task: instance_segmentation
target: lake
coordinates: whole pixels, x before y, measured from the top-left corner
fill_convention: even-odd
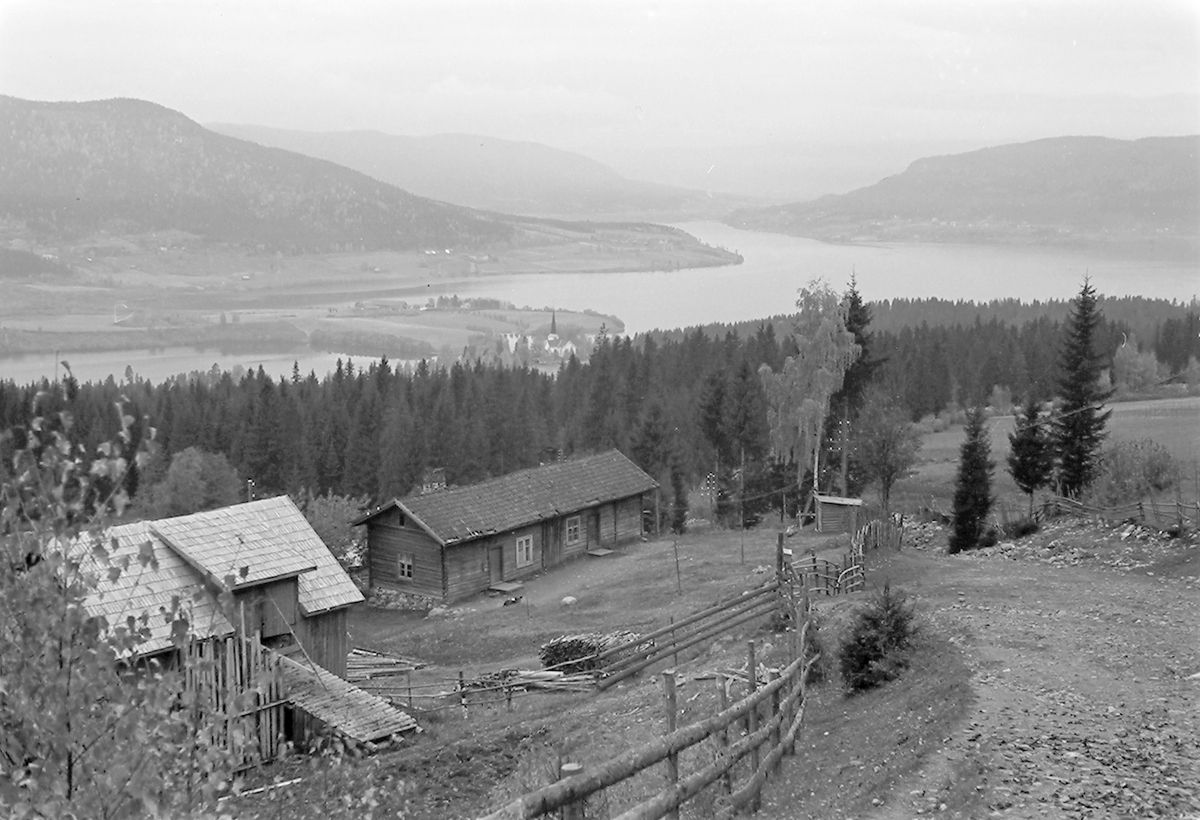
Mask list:
[[[1200,271],[1174,263],[1108,258],[1097,253],[1052,248],[927,244],[876,246],[834,245],[796,237],[738,230],[717,222],[695,222],[676,225],[709,244],[741,252],[743,265],[678,271],[593,274],[533,274],[468,279],[443,285],[441,295],[487,295],[534,307],[553,306],[576,310],[588,308],[622,318],[627,334],[706,323],[750,320],[793,311],[797,288],[820,276],[841,291],[854,271],[864,300],[928,297],[981,301],[1012,297],[1026,301],[1073,298],[1087,274],[1101,293],[1112,296],[1132,295],[1187,300],[1200,291]]]
[[[1112,258],[1093,252],[1051,248],[926,244],[871,246],[833,245],[803,238],[738,230],[716,222],[681,223],[677,226],[709,244],[741,252],[743,265],[674,271],[589,274],[554,272],[470,278],[440,283],[420,296],[489,296],[533,307],[551,306],[574,310],[590,309],[621,318],[627,334],[708,323],[743,321],[792,312],[797,288],[820,276],[841,290],[855,272],[860,292],[866,300],[929,297],[980,301],[1011,297],[1027,301],[1074,297],[1086,273],[1101,293],[1112,296],[1131,295],[1187,300],[1200,291],[1200,271],[1174,263]],[[293,354],[229,355],[173,347],[160,353],[137,351],[63,354],[80,380],[102,380],[111,374],[120,379],[127,365],[144,378],[155,380],[198,369],[263,366],[272,375],[289,375],[295,359],[303,371],[321,375],[332,370],[338,355],[305,350]],[[55,374],[53,354],[0,360],[0,377],[23,383]]]

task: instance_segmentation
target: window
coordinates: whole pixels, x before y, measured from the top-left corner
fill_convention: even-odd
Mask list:
[[[516,563],[517,567],[523,567],[533,565],[533,540],[532,536],[517,537],[516,544]]]
[[[566,542],[568,545],[577,544],[581,539],[581,520],[579,516],[575,516],[567,519],[566,524]]]
[[[397,576],[399,580],[412,580],[414,576],[414,557],[410,554],[400,554],[397,560]]]

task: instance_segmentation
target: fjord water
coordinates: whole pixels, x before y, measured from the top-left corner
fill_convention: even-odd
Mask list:
[[[864,300],[929,297],[981,301],[1013,297],[1024,301],[1072,298],[1087,274],[1100,293],[1111,296],[1135,295],[1187,300],[1200,291],[1200,270],[1178,263],[1108,257],[1098,252],[1054,248],[935,244],[839,245],[785,235],[739,230],[717,222],[695,222],[676,225],[706,243],[742,253],[742,265],[672,271],[641,271],[603,274],[543,273],[470,279],[443,285],[444,294],[491,296],[534,307],[553,306],[579,310],[588,308],[623,319],[626,334],[708,323],[751,320],[793,311],[797,288],[820,276],[840,291],[854,273]]]
[[[751,320],[792,312],[797,288],[820,276],[840,290],[854,273],[864,300],[934,297],[982,301],[998,298],[1030,300],[1070,299],[1088,274],[1100,293],[1112,296],[1132,295],[1188,300],[1200,290],[1200,270],[1182,264],[1107,257],[1097,252],[1046,248],[931,244],[835,245],[784,235],[738,230],[714,221],[677,225],[708,244],[738,251],[744,258],[742,265],[667,271],[636,271],[596,274],[543,272],[441,281],[419,290],[421,297],[446,295],[494,297],[529,306],[595,311],[621,318],[626,334],[709,323]],[[121,379],[127,364],[141,377],[157,381],[175,374],[212,368],[263,367],[274,376],[290,374],[295,359],[303,373],[325,374],[339,356],[305,349],[293,355],[276,353],[230,355],[174,347],[163,352],[119,351],[62,354],[79,380]],[[0,378],[23,383],[55,374],[55,356],[43,354],[0,359]]]

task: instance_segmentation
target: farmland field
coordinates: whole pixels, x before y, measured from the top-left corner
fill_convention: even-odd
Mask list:
[[[1148,438],[1166,447],[1184,464],[1186,476],[1192,477],[1200,461],[1200,396],[1113,403],[1109,427],[1109,440],[1132,440]],[[899,481],[892,493],[892,507],[903,510],[914,509],[932,498],[943,510],[948,511],[958,464],[959,450],[964,438],[962,426],[956,425],[944,431],[924,435],[915,474]],[[1025,500],[1008,473],[1004,462],[1009,451],[1008,436],[1014,428],[1014,416],[991,417],[988,422],[992,445],[992,457],[996,464],[994,491],[1002,503],[1016,509]],[[1185,482],[1184,492],[1195,496],[1194,483]]]

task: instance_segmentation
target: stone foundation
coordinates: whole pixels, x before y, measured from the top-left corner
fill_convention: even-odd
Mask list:
[[[370,591],[368,598],[369,605],[381,608],[404,610],[425,611],[431,610],[440,603],[437,599],[427,596],[383,588],[375,588]]]

